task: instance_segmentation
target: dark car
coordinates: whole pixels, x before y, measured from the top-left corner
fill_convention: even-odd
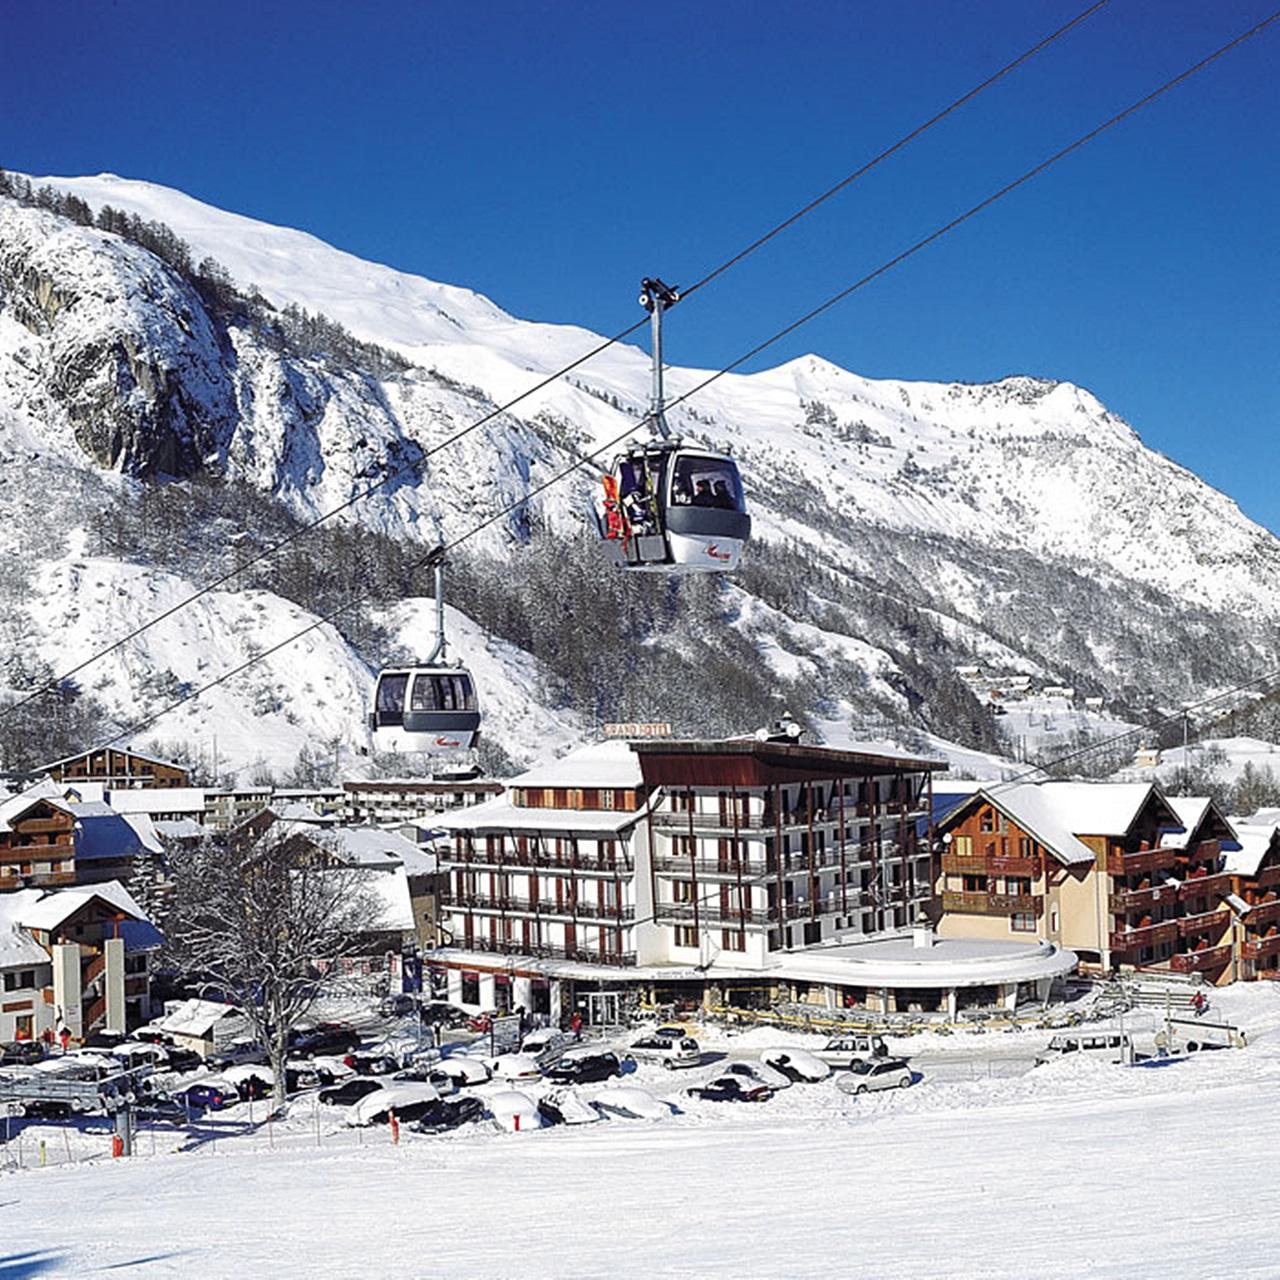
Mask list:
[[[415,1082],[437,1084],[437,1079],[442,1076],[436,1064],[421,1063],[393,1072],[392,1079],[399,1082]]]
[[[603,1081],[623,1074],[623,1066],[616,1053],[606,1051],[587,1054],[577,1054],[562,1058],[544,1072],[546,1078],[560,1084],[579,1084]]]
[[[312,1056],[350,1053],[360,1049],[361,1039],[358,1033],[350,1027],[339,1024],[325,1024],[318,1027],[297,1032],[292,1035],[290,1049],[295,1056]]]
[[[186,1106],[181,1100],[169,1097],[159,1097],[139,1102],[134,1111],[135,1118],[140,1121],[161,1122],[176,1124],[185,1124],[198,1113],[198,1108]]]
[[[484,1113],[483,1105],[478,1098],[465,1096],[454,1101],[442,1100],[426,1104],[426,1109],[411,1127],[416,1131],[423,1133],[439,1133],[454,1129],[464,1124],[480,1119]]]
[[[344,1059],[345,1065],[360,1075],[369,1076],[391,1075],[400,1069],[402,1063],[392,1055],[384,1053],[371,1053],[369,1054],[349,1054]]]
[[[365,1096],[383,1087],[382,1081],[366,1078],[360,1078],[347,1081],[339,1085],[324,1089],[318,1095],[321,1102],[332,1105],[350,1105]]]
[[[0,1048],[0,1061],[7,1065],[29,1065],[42,1061],[45,1055],[44,1046],[38,1041],[26,1040],[5,1043]]]
[[[406,1016],[415,1012],[417,1008],[417,1002],[413,996],[407,993],[395,993],[383,997],[379,1004],[378,1012],[381,1017],[389,1018]]]
[[[205,1065],[204,1059],[198,1054],[191,1050],[171,1047],[167,1049],[168,1057],[165,1069],[180,1073],[202,1069]]]
[[[433,1002],[421,1007],[421,1019],[424,1024],[433,1026],[438,1025],[452,1029],[460,1029],[465,1027],[469,1020],[469,1015],[459,1008],[445,1002]]]
[[[307,1089],[332,1086],[336,1080],[332,1072],[321,1066],[286,1067],[286,1089],[291,1093]]]
[[[691,1096],[713,1101],[756,1102],[767,1101],[773,1097],[773,1090],[748,1078],[733,1076],[722,1076],[701,1087],[690,1088],[689,1092]]]
[[[75,1109],[69,1102],[64,1101],[41,1098],[39,1099],[26,1099],[10,1104],[10,1114],[30,1118],[55,1119],[65,1119],[74,1115]]]

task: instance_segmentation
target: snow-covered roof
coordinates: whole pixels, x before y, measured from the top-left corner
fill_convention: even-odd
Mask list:
[[[24,925],[22,918],[28,908],[44,895],[39,889],[26,889],[0,895],[0,969],[46,964],[50,961],[49,953],[33,938]]]
[[[331,825],[338,822],[336,815],[323,815],[309,805],[298,801],[281,801],[273,799],[267,808],[280,822],[297,823],[308,825]]]
[[[108,881],[99,884],[55,890],[42,894],[38,891],[27,891],[41,895],[22,908],[20,923],[29,928],[47,931],[56,928],[71,916],[96,899],[135,920],[147,921],[146,915],[129,893],[118,881]]]
[[[202,1037],[208,1035],[219,1021],[230,1016],[242,1020],[244,1016],[233,1005],[197,998],[192,998],[182,1002],[151,1024],[156,1029],[169,1034]]]
[[[119,813],[204,813],[206,806],[206,793],[204,789],[194,788],[114,788],[107,792],[108,802],[113,810]]]
[[[60,808],[66,808],[59,787],[49,779],[45,778],[4,801],[0,806],[0,831],[11,830],[10,823],[18,818],[35,804],[42,801],[56,804]]]
[[[205,834],[205,828],[200,824],[189,818],[168,819],[156,820],[153,825],[157,834],[162,840],[169,839],[176,840],[202,838]]]
[[[1232,825],[1236,835],[1235,842],[1223,842],[1224,870],[1233,874],[1245,876],[1256,875],[1264,858],[1271,846],[1276,830],[1275,826],[1270,824],[1264,825],[1233,820]]]
[[[416,845],[398,834],[373,827],[338,827],[325,833],[324,842],[346,864],[358,867],[392,869],[417,864],[422,856]]]
[[[188,771],[186,766],[148,754],[130,747],[113,747],[108,750],[154,764],[158,764],[184,772]],[[43,770],[48,771],[71,762],[84,759],[95,753],[92,749],[87,751],[82,751],[59,759],[42,766]]]
[[[364,879],[381,911],[377,926],[379,930],[410,932],[416,928],[407,876],[402,866],[391,870],[370,871]]]
[[[578,747],[556,760],[539,765],[508,781],[508,787],[590,788],[638,788],[644,783],[638,756],[625,740],[607,740]]]
[[[995,788],[976,793],[975,802],[985,797],[1019,827],[1025,831],[1062,863],[1069,865],[1094,862],[1094,853],[1074,835],[1054,799],[1046,794],[1041,784],[1026,783]]]
[[[644,814],[644,808],[632,811],[610,810],[581,810],[514,806],[503,796],[477,805],[443,814],[434,820],[433,825],[448,832],[463,831],[499,832],[508,830],[616,834],[633,826]]]

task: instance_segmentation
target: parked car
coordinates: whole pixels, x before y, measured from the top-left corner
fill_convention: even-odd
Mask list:
[[[79,1108],[71,1102],[44,1098],[35,1098],[12,1102],[8,1104],[10,1114],[17,1117],[48,1119],[66,1119],[72,1116]]]
[[[721,1066],[721,1075],[732,1075],[764,1085],[774,1091],[790,1087],[792,1083],[790,1077],[762,1062],[747,1060],[734,1060]]]
[[[505,1130],[517,1132],[540,1128],[544,1124],[541,1115],[532,1099],[521,1091],[509,1090],[494,1094],[487,1099],[487,1112]]]
[[[592,1099],[593,1106],[604,1116],[635,1120],[654,1120],[667,1118],[679,1110],[672,1104],[658,1098],[650,1091],[640,1086],[632,1085],[613,1085],[599,1091]]]
[[[571,1087],[553,1091],[537,1101],[537,1106],[544,1123],[548,1125],[578,1125],[599,1122],[603,1116],[581,1094],[576,1088]]]
[[[402,1017],[414,1013],[417,1009],[417,1000],[409,993],[397,993],[384,996],[381,1000],[378,1007],[379,1016],[385,1018]]]
[[[45,1055],[44,1047],[39,1041],[27,1040],[8,1042],[0,1047],[4,1051],[0,1055],[0,1060],[6,1065],[30,1065],[40,1061]]]
[[[848,1074],[840,1076],[837,1081],[838,1086],[843,1092],[859,1095],[872,1091],[910,1087],[913,1082],[913,1075],[907,1063],[901,1060],[883,1059],[879,1060],[858,1060],[851,1063]]]
[[[441,1100],[428,1106],[411,1126],[415,1132],[434,1134],[454,1129],[482,1118],[484,1114],[483,1102],[472,1096],[464,1096],[454,1100]]]
[[[347,1106],[352,1105],[373,1092],[385,1087],[384,1081],[365,1077],[357,1077],[338,1085],[323,1089],[319,1093],[319,1101],[326,1104]]]
[[[361,1037],[354,1029],[343,1024],[327,1023],[319,1026],[297,1031],[291,1037],[290,1051],[294,1056],[307,1057],[334,1054],[341,1055],[358,1051],[361,1046]]]
[[[498,1016],[496,1011],[489,1011],[468,1017],[466,1025],[469,1030],[478,1033],[485,1033],[491,1029],[494,1018]]]
[[[507,1081],[533,1080],[540,1079],[542,1075],[542,1069],[537,1059],[523,1054],[505,1055],[492,1061],[491,1070],[496,1078]]]
[[[774,1095],[773,1090],[767,1086],[751,1079],[736,1075],[722,1075],[699,1087],[689,1089],[690,1096],[712,1101],[751,1102],[762,1102],[770,1100]]]
[[[438,1080],[447,1081],[457,1088],[464,1088],[487,1083],[492,1077],[490,1070],[482,1061],[474,1058],[455,1056],[450,1056],[428,1065],[429,1081],[436,1084]]]
[[[521,1041],[520,1052],[524,1055],[541,1059],[546,1055],[554,1055],[557,1050],[562,1051],[574,1043],[572,1036],[556,1028],[547,1027],[533,1030]]]
[[[159,1122],[175,1124],[184,1124],[189,1122],[198,1109],[186,1105],[180,1100],[169,1097],[158,1097],[139,1102],[134,1111],[135,1118],[140,1121]]]
[[[623,1063],[615,1052],[594,1050],[590,1052],[577,1052],[562,1057],[545,1071],[546,1078],[560,1084],[579,1084],[603,1081],[623,1074]]]
[[[390,1075],[400,1069],[402,1065],[398,1057],[385,1053],[349,1054],[344,1060],[345,1064],[359,1075]]]
[[[461,1029],[468,1024],[469,1016],[465,1011],[446,1002],[435,1001],[422,1006],[420,1016],[423,1024],[433,1026],[437,1025],[451,1029]]]
[[[230,1042],[206,1059],[205,1065],[216,1070],[244,1063],[258,1063],[265,1062],[267,1058],[266,1052],[256,1040],[243,1039]]]
[[[1131,1062],[1133,1058],[1133,1046],[1129,1033],[1101,1031],[1082,1033],[1066,1033],[1054,1035],[1047,1047],[1035,1058],[1035,1066],[1041,1066],[1062,1059],[1070,1055],[1079,1055],[1109,1063],[1119,1064]]]
[[[854,1061],[888,1058],[888,1049],[881,1035],[869,1033],[847,1033],[832,1038],[822,1049],[816,1051],[816,1057],[833,1067],[848,1068]]]
[[[390,1081],[429,1083],[436,1087],[441,1095],[457,1092],[457,1087],[452,1080],[438,1072],[436,1064],[424,1062],[395,1071],[390,1077]]]
[[[638,1061],[660,1063],[665,1069],[676,1069],[697,1067],[701,1064],[702,1052],[696,1040],[687,1036],[676,1038],[656,1033],[640,1036],[628,1048],[629,1054]]]
[[[236,1089],[242,1101],[256,1100],[267,1097],[272,1093],[274,1085],[274,1073],[270,1067],[262,1064],[246,1064],[235,1065],[224,1070],[221,1074],[221,1078]]]
[[[761,1062],[784,1075],[794,1083],[815,1082],[827,1079],[831,1073],[829,1065],[813,1054],[803,1049],[766,1049],[759,1054]]]
[[[331,1071],[312,1062],[286,1063],[286,1089],[291,1093],[302,1090],[332,1086],[335,1082],[335,1078]]]
[[[346,1124],[353,1126],[364,1126],[376,1123],[387,1123],[392,1110],[401,1123],[421,1119],[431,1105],[440,1102],[439,1094],[430,1084],[415,1082],[390,1083],[383,1088],[368,1094],[352,1105],[346,1117]]]
[[[189,1086],[175,1094],[171,1095],[176,1101],[184,1101],[192,1110],[220,1110],[237,1104],[240,1100],[238,1091],[233,1085],[215,1078],[211,1078]]]
[[[110,1051],[130,1037],[124,1032],[102,1029],[93,1032],[82,1041],[82,1048],[102,1049]],[[139,1039],[145,1038],[138,1034]]]

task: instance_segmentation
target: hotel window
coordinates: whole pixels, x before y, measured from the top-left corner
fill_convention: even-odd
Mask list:
[[[697,930],[691,926],[677,926],[675,930],[675,946],[698,949],[699,943]]]
[[[956,855],[962,857],[970,857],[973,853],[973,841],[971,836],[965,835],[956,835],[953,840],[953,850]]]
[[[673,900],[677,903],[691,903],[695,900],[696,894],[695,884],[691,881],[677,880],[672,884]]]
[[[1019,856],[1025,858],[1030,858],[1032,855],[1031,842],[1030,838],[1026,836],[1019,837]]]
[[[988,882],[987,877],[978,875],[965,875],[963,878],[963,891],[969,893],[986,893],[988,890]]]
[[[1019,877],[1006,877],[1006,892],[1010,895],[1030,895],[1032,883],[1031,878]]]
[[[1025,912],[1023,913],[1013,913],[1010,918],[1010,927],[1012,932],[1027,932],[1034,933],[1036,930],[1035,913]]]
[[[741,932],[734,930],[722,930],[722,950],[741,952],[745,951],[745,937]]]
[[[995,830],[995,818],[994,811],[988,808],[982,811],[980,819],[980,830],[984,833],[993,833]]]

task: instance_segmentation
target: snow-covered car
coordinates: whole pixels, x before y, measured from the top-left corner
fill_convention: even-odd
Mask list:
[[[543,1121],[536,1104],[527,1094],[516,1090],[497,1092],[486,1100],[488,1113],[504,1130],[519,1132],[542,1127]]]
[[[297,1029],[291,1036],[290,1052],[295,1056],[314,1057],[325,1055],[344,1055],[358,1051],[361,1045],[361,1038],[354,1029],[344,1024],[327,1023],[317,1026]]]
[[[272,1091],[274,1084],[274,1073],[269,1066],[262,1064],[250,1064],[246,1063],[229,1067],[221,1072],[221,1078],[237,1090],[241,1100],[259,1099],[268,1096]]]
[[[133,1068],[146,1065],[161,1066],[168,1062],[169,1055],[166,1047],[156,1044],[135,1040],[121,1043],[111,1050],[112,1055],[126,1068]]]
[[[429,1078],[434,1083],[437,1076],[442,1080],[450,1081],[455,1088],[471,1087],[486,1083],[492,1078],[492,1074],[484,1062],[477,1059],[463,1056],[451,1056],[429,1065]]]
[[[545,1123],[550,1124],[578,1125],[597,1122],[601,1119],[601,1115],[580,1093],[577,1089],[571,1087],[553,1091],[538,1101],[537,1105]]]
[[[701,1064],[702,1052],[696,1040],[687,1036],[674,1038],[654,1033],[640,1036],[628,1046],[628,1053],[638,1062],[658,1063],[667,1069],[676,1069],[697,1067]]]
[[[290,1062],[286,1064],[286,1086],[289,1093],[310,1089],[332,1086],[336,1081],[334,1076],[327,1068],[318,1065],[313,1061],[304,1060],[299,1063]]]
[[[785,1048],[763,1050],[759,1057],[762,1063],[786,1076],[794,1083],[817,1082],[827,1079],[831,1073],[831,1067],[815,1055],[803,1049]]]
[[[364,1126],[375,1123],[386,1123],[392,1110],[400,1121],[407,1122],[421,1118],[431,1105],[440,1101],[438,1091],[430,1084],[419,1082],[388,1083],[385,1087],[367,1095],[352,1105],[346,1116],[346,1124],[353,1126]]]
[[[226,1067],[244,1063],[265,1062],[267,1058],[266,1051],[254,1040],[237,1040],[228,1043],[206,1059],[206,1066],[219,1070]]]
[[[491,1068],[494,1078],[505,1081],[537,1080],[542,1078],[542,1069],[536,1058],[523,1054],[512,1054],[491,1060]]]
[[[235,1105],[240,1102],[239,1092],[234,1085],[219,1078],[212,1077],[191,1085],[170,1096],[176,1101],[181,1102],[194,1110],[220,1110]]]
[[[690,1096],[710,1101],[753,1102],[762,1102],[770,1100],[774,1095],[773,1089],[752,1079],[738,1075],[723,1075],[713,1079],[705,1085],[689,1089]]]
[[[401,1069],[403,1064],[398,1057],[390,1054],[369,1052],[348,1055],[344,1060],[347,1066],[358,1075],[371,1076],[390,1075]]]
[[[878,1060],[859,1060],[851,1063],[848,1072],[837,1079],[837,1086],[842,1092],[858,1095],[873,1091],[910,1087],[913,1082],[913,1074],[905,1061],[890,1059]]]
[[[454,1100],[442,1100],[427,1107],[423,1113],[411,1126],[417,1133],[436,1134],[457,1128],[464,1124],[481,1119],[484,1114],[484,1106],[480,1100],[472,1096],[464,1096]]]
[[[854,1061],[888,1058],[888,1049],[881,1035],[868,1033],[847,1033],[831,1038],[823,1048],[816,1051],[816,1057],[833,1067],[848,1068]]]
[[[552,1058],[573,1044],[572,1037],[559,1029],[547,1027],[533,1030],[521,1041],[520,1052],[525,1055],[541,1059],[545,1056]]]
[[[731,1075],[763,1085],[776,1092],[791,1086],[792,1081],[789,1076],[761,1061],[738,1059],[723,1064],[720,1069],[720,1075]]]
[[[600,1090],[591,1100],[594,1107],[605,1116],[636,1120],[655,1120],[667,1118],[678,1111],[672,1104],[658,1098],[649,1090],[637,1085],[615,1085]]]

